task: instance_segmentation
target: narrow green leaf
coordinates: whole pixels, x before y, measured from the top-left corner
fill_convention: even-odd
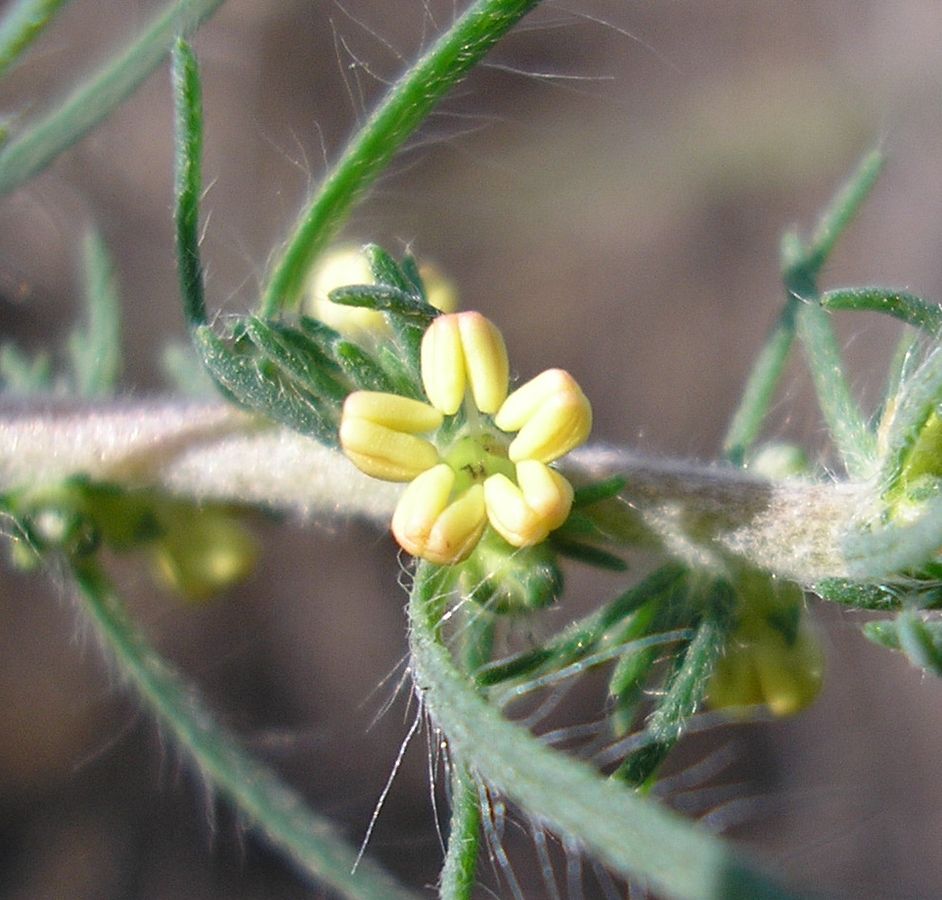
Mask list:
[[[375,285],[350,285],[333,289],[329,295],[330,301],[342,305],[372,309],[377,311],[394,313],[398,315],[428,321],[438,315],[437,310],[414,295],[388,284],[377,284]]]
[[[375,244],[369,244],[364,247],[364,252],[369,261],[374,280],[378,284],[387,285],[397,288],[404,293],[411,296],[419,296],[416,292],[413,285],[393,257],[381,247]]]
[[[805,251],[803,264],[811,274],[816,275],[827,262],[837,242],[872,191],[885,163],[885,156],[880,148],[874,148],[863,157],[850,177],[834,196],[818,221]]]
[[[202,356],[205,365],[220,384],[238,401],[250,409],[320,441],[329,446],[337,446],[337,431],[331,417],[331,411],[323,407],[319,400],[290,379],[281,376],[273,365],[250,354],[237,352],[231,349],[213,333],[209,326],[201,326],[193,330],[194,344]]]
[[[42,170],[61,152],[73,144],[102,120],[132,93],[163,60],[178,36],[192,31],[218,8],[223,0],[176,0],[166,6],[145,31],[122,52],[112,55],[103,68],[81,83],[58,106],[41,118],[27,125],[0,150],[0,194],[8,193]]]
[[[612,476],[612,477],[580,486],[575,489],[573,499],[573,508],[576,509],[594,504],[617,496],[626,487],[627,481],[623,476]]]
[[[711,675],[725,647],[733,621],[730,613],[734,600],[732,588],[724,582],[717,582],[712,591],[707,615],[698,627],[695,636],[682,652],[667,689],[647,721],[645,731],[653,741],[629,756],[619,768],[615,777],[635,786],[647,785],[682,733],[689,719],[694,715],[704,699]]]
[[[172,79],[174,92],[175,134],[174,172],[175,176],[175,214],[177,258],[185,321],[190,329],[206,323],[205,292],[199,242],[200,238],[199,207],[202,191],[201,161],[202,157],[203,125],[201,82],[196,58],[188,44],[181,37],[174,46],[172,60]]]
[[[44,29],[67,0],[13,0],[6,10],[0,23],[0,75],[5,72]]]
[[[871,475],[876,452],[875,436],[869,427],[849,387],[839,346],[827,314],[815,301],[816,296],[809,296],[798,312],[798,328],[821,410],[833,440],[851,477],[863,478]]]
[[[246,753],[237,740],[217,721],[192,685],[186,684],[134,626],[122,602],[93,560],[73,561],[73,571],[82,602],[81,607],[100,642],[112,656],[120,674],[134,687],[142,702],[193,763],[196,770],[238,810],[243,819],[296,865],[300,872],[352,900],[415,900],[415,895],[398,885],[391,875],[369,859],[358,860],[357,851],[346,843],[332,822],[312,811],[298,794],[279,780],[275,774]]]
[[[628,568],[627,563],[620,557],[601,548],[554,536],[551,540],[553,549],[567,558],[598,568],[615,572],[625,572]]]
[[[107,247],[98,231],[88,231],[83,242],[84,289],[87,313],[87,325],[70,335],[67,347],[70,359],[75,391],[80,396],[89,398],[110,396],[114,393],[121,365],[120,322],[121,309],[113,263]]]
[[[396,393],[396,387],[394,382],[371,356],[357,345],[349,341],[341,340],[335,346],[336,359],[348,378],[358,389],[391,393]]]
[[[881,312],[894,317],[908,324],[921,329],[936,337],[942,334],[942,306],[924,300],[910,293],[881,287],[864,287],[860,288],[847,288],[828,291],[821,294],[820,301],[823,308],[830,310],[848,310]]]
[[[324,359],[318,347],[301,333],[286,327],[275,328],[256,318],[249,318],[246,323],[247,335],[266,358],[275,364],[285,375],[299,383],[304,390],[320,398],[326,407],[338,410],[348,391],[327,370],[334,367]]]
[[[346,149],[302,214],[273,269],[262,297],[261,317],[273,318],[278,311],[294,306],[301,291],[305,276],[315,258],[334,236],[354,205],[382,171],[396,152],[422,122],[447,91],[464,77],[504,34],[537,4],[539,0],[477,0],[407,73],[399,79],[381,104]]]
[[[668,605],[686,578],[686,568],[669,563],[656,571],[598,611],[573,624],[542,646],[503,660],[498,660],[483,667],[475,673],[475,680],[482,686],[493,686],[513,679],[529,676],[540,670],[568,665],[590,654],[615,626],[634,613],[646,603]]]
[[[409,292],[415,294],[423,300],[427,302],[427,294],[424,282],[421,275],[417,261],[411,253],[406,253],[403,257],[400,264],[401,270],[408,281],[409,287]]]
[[[451,748],[486,783],[565,839],[570,839],[616,872],[639,880],[661,894],[692,900],[713,900],[786,898],[788,894],[714,836],[623,786],[603,778],[587,764],[550,749],[518,725],[504,719],[457,670],[439,634],[440,603],[433,568],[423,564],[418,569],[410,603],[410,642],[415,683],[421,687],[425,706]]]
[[[776,323],[769,334],[752,369],[738,408],[732,419],[723,444],[724,455],[737,465],[742,465],[750,448],[758,437],[783,372],[797,329],[800,300],[813,301],[817,293],[816,278],[829,257],[836,243],[871,191],[882,168],[884,158],[880,150],[873,150],[864,157],[848,180],[836,193],[818,221],[808,245],[804,246],[796,234],[787,232],[782,241],[782,265],[788,297]],[[846,409],[854,410],[851,403]]]

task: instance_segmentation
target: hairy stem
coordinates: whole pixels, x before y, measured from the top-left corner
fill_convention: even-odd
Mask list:
[[[303,213],[272,271],[261,302],[261,316],[273,316],[296,300],[304,278],[313,260],[334,235],[352,208],[405,141],[423,121],[442,96],[464,76],[539,0],[477,0],[452,27],[396,84],[347,148]]]
[[[301,797],[284,785],[273,773],[246,754],[235,739],[213,717],[194,690],[173,671],[132,624],[115,592],[94,561],[73,561],[73,569],[83,603],[82,608],[104,648],[149,709],[191,759],[204,778],[240,810],[247,820],[304,873],[355,900],[404,900],[415,896],[395,883],[392,877],[371,861],[362,860],[352,875],[358,853],[341,838],[332,822],[311,812]]]
[[[504,719],[495,708],[489,705],[455,665],[439,633],[441,601],[433,567],[419,565],[409,607],[411,627],[410,638],[414,679],[430,712],[445,735],[453,752],[458,752],[475,774],[522,808],[527,814],[581,845],[616,872],[641,879],[667,895],[684,898],[783,898],[789,895],[744,862],[721,841],[614,782],[603,779],[589,765],[549,749],[522,728]]]

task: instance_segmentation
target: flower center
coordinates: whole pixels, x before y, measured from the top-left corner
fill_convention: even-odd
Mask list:
[[[456,494],[460,494],[474,484],[482,483],[493,474],[503,474],[515,481],[515,467],[506,454],[509,442],[505,436],[479,429],[477,433],[461,436],[442,452],[442,460],[453,469],[456,475],[454,490]]]

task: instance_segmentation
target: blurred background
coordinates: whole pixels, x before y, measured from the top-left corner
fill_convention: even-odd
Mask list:
[[[942,299],[942,54],[942,9],[935,0],[830,0],[816,3],[569,0],[547,5],[528,18],[444,104],[363,204],[344,235],[436,261],[457,283],[463,306],[483,310],[504,328],[514,368],[523,379],[552,364],[571,369],[596,407],[595,439],[673,457],[714,458],[752,360],[781,302],[777,246],[784,229],[808,226],[861,154],[879,141],[890,156],[886,174],[825,272],[824,286],[879,283]],[[0,894],[5,898],[292,898],[313,892],[213,799],[87,641],[66,592],[42,579],[4,571],[0,589]],[[264,549],[251,582],[208,605],[190,608],[153,589],[144,571],[130,566],[124,576],[137,618],[250,746],[359,843],[413,716],[404,696],[374,722],[399,680],[406,631],[395,549],[388,538],[361,524],[274,522],[255,523]],[[860,638],[855,617],[815,606],[830,660],[821,701],[797,719],[725,729],[714,741],[733,747],[733,764],[718,780],[734,785],[735,807],[699,806],[798,882],[835,896],[928,897],[942,894],[942,799],[936,768],[942,725],[942,685]],[[251,308],[272,251],[284,237],[309,190],[392,80],[455,16],[451,0],[229,0],[194,41],[203,67],[206,120],[206,256],[211,304],[223,313]],[[81,234],[94,222],[115,255],[125,305],[126,390],[138,396],[162,392],[161,347],[183,336],[171,231],[171,95],[165,66],[103,125],[0,207],[0,330],[26,347],[60,346],[80,307],[78,256]],[[160,3],[75,0],[0,88],[0,113],[26,119],[40,112],[151,18]],[[442,856],[429,794],[425,739],[417,738],[378,821],[369,851],[431,895]],[[896,329],[876,317],[853,315],[837,321],[857,387],[867,404],[877,402]],[[825,464],[823,429],[798,359],[779,398],[767,435],[801,441]],[[507,831],[517,875],[532,897],[545,896],[525,821]],[[598,589],[583,573],[575,572],[557,626]],[[584,694],[569,719],[583,722],[601,715],[602,695]],[[694,743],[676,756],[675,771],[696,763],[711,751]],[[485,862],[481,875],[498,897],[507,895]],[[602,889],[586,877],[587,896]]]

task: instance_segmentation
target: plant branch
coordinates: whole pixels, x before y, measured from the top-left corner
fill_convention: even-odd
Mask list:
[[[254,827],[290,858],[301,871],[354,900],[406,900],[415,896],[398,885],[383,869],[368,860],[361,860],[352,874],[358,853],[341,838],[332,822],[311,812],[301,797],[284,785],[272,772],[245,754],[234,737],[216,721],[192,687],[181,680],[133,625],[116,594],[93,560],[73,560],[73,570],[82,600],[82,608],[100,642],[163,728],[167,729],[210,784],[234,804]]]
[[[447,91],[463,78],[506,32],[537,4],[540,0],[477,0],[438,42],[402,76],[349,145],[303,213],[272,271],[261,301],[260,316],[273,316],[296,301],[305,276],[313,260],[332,238],[352,208],[408,137],[419,127],[431,110]]]
[[[0,150],[0,194],[8,193],[42,170],[61,152],[77,141],[100,122],[131,94],[164,59],[178,35],[190,32],[215,11],[223,0],[177,0],[165,8],[152,22],[148,28],[121,53],[114,54],[102,68],[83,82],[55,108],[37,121],[29,123]]]
[[[452,751],[458,753],[478,776],[521,807],[527,814],[581,845],[612,869],[629,877],[635,877],[672,896],[686,898],[784,898],[788,895],[746,863],[718,839],[629,790],[604,779],[588,765],[549,749],[524,729],[504,719],[457,669],[438,632],[441,605],[435,568],[423,563],[418,568],[409,608],[413,677],[428,709],[446,736]]]

